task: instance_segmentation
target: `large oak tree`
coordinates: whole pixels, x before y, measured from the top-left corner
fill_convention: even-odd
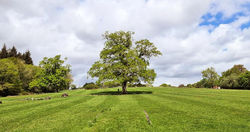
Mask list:
[[[111,33],[107,32],[103,34],[105,40],[104,47],[100,54],[100,60],[95,62],[87,73],[93,78],[96,77],[98,78],[98,83],[110,82],[111,81],[119,82],[122,86],[122,92],[127,93],[126,87],[128,83],[137,83],[142,82],[149,83],[153,83],[156,76],[154,69],[148,68],[150,63],[149,62],[150,58],[154,56],[158,56],[162,53],[155,47],[153,43],[146,39],[140,40],[133,43],[133,32],[117,31],[118,32]]]

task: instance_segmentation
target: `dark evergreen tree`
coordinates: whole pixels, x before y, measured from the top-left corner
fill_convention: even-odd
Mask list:
[[[27,51],[23,54],[23,60],[24,60],[26,64],[30,64],[33,65],[33,60],[32,60],[30,51],[29,50]]]
[[[17,58],[22,59],[23,59],[23,57],[22,53],[18,52],[17,57]]]
[[[0,59],[7,58],[8,56],[8,52],[5,44],[4,44],[0,54]]]
[[[9,57],[17,57],[17,51],[15,47],[16,46],[13,46],[9,53]]]
[[[15,46],[14,46],[10,49],[7,50],[6,46],[4,43],[2,50],[0,52],[0,59],[11,57],[14,57],[24,60],[24,61],[26,64],[30,64],[33,65],[33,61],[31,57],[31,54],[29,50],[22,54],[23,53],[17,52],[17,50]]]

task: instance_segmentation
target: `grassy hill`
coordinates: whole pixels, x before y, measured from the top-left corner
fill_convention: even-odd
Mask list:
[[[3,102],[0,106],[0,131],[6,132],[9,131],[92,131],[108,131],[112,132],[117,131],[183,131],[239,131],[241,132],[250,130],[250,91],[244,90],[228,90],[173,88],[129,88],[130,94],[126,95],[116,95],[117,88],[111,89],[89,90],[83,90],[65,91],[58,93],[36,95],[20,96],[0,98]],[[26,100],[33,98],[49,97],[53,98],[50,100]],[[66,91],[70,96],[63,99],[60,95]],[[145,112],[147,113],[152,124],[148,123]]]

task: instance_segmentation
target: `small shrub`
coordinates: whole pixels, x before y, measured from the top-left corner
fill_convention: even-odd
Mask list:
[[[177,87],[182,88],[186,86],[183,84],[181,84]]]
[[[164,83],[159,86],[160,87],[171,87],[171,85]]]
[[[71,86],[71,90],[73,90],[77,89],[76,85],[72,84],[71,84],[70,88]]]
[[[92,82],[90,83],[85,83],[83,87],[85,89],[95,89],[99,88],[99,86]]]

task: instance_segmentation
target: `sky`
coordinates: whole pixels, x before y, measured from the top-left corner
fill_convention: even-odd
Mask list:
[[[93,63],[98,60],[100,51],[102,50],[105,41],[101,35],[106,31],[112,32],[122,30],[135,32],[134,40],[147,39],[154,43],[163,54],[163,56],[152,58],[150,67],[155,69],[157,76],[154,83],[155,86],[165,83],[173,85],[185,84],[197,82],[201,79],[201,71],[209,67],[214,67],[219,74],[224,71],[230,68],[235,64],[243,64],[248,70],[250,67],[250,0],[31,0],[0,0],[0,47],[5,43],[9,47],[16,46],[18,50],[22,52],[30,49],[33,60],[36,66],[45,57],[53,57],[59,54],[69,59],[65,62],[71,65],[74,83],[80,86],[87,82],[91,82],[96,80],[87,77],[87,72]]]

